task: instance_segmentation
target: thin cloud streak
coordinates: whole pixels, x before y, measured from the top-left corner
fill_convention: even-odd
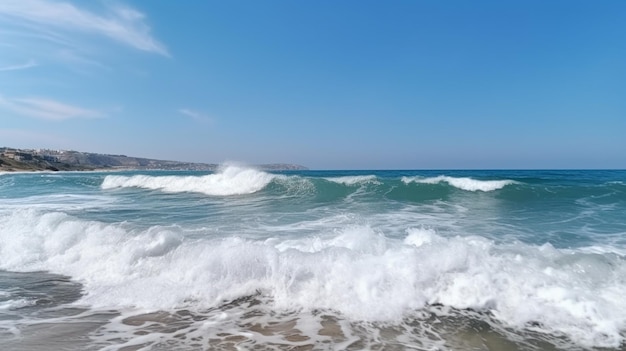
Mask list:
[[[72,4],[64,2],[37,0],[2,0],[0,4],[0,16],[6,16],[26,21],[44,27],[53,27],[99,34],[139,50],[170,56],[166,47],[151,35],[150,28],[145,22],[145,15],[137,10],[121,5],[109,8],[110,15],[104,17],[76,7]]]
[[[67,65],[71,69],[78,72],[83,72],[82,68],[88,67],[91,68],[98,68],[102,70],[110,71],[113,69],[100,62],[83,56],[71,50],[59,50],[54,56],[57,60]]]
[[[0,106],[19,114],[25,116],[37,118],[52,121],[61,121],[71,119],[89,119],[103,117],[101,112],[59,102],[51,99],[43,98],[6,98],[0,95]]]
[[[185,108],[183,108],[178,110],[178,112],[191,118],[199,122],[212,122],[212,118],[205,114],[200,112]]]
[[[10,71],[21,70],[30,68],[38,66],[38,65],[33,59],[30,60],[23,64],[13,65],[8,66],[0,67],[0,71]]]

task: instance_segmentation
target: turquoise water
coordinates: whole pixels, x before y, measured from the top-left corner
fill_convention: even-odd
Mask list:
[[[0,343],[10,350],[42,350],[51,349],[85,350],[314,349],[526,350],[545,349],[626,349],[626,171],[305,171],[269,173],[236,166],[225,166],[217,173],[148,171],[93,173],[32,173],[0,175]]]

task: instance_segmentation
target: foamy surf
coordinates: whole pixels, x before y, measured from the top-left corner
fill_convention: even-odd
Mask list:
[[[194,192],[217,196],[241,195],[254,193],[263,189],[277,176],[272,174],[252,169],[235,166],[227,166],[215,174],[211,174],[203,176],[158,176],[140,175],[128,176],[110,175],[106,176],[101,186],[103,189],[126,188],[132,187],[163,191],[171,193],[190,192]]]
[[[159,172],[140,171],[129,174],[98,173],[45,175],[21,174],[2,176],[0,198],[0,339],[3,350],[196,350],[200,349],[425,350],[578,350],[596,348],[624,349],[626,310],[625,224],[623,220],[626,192],[617,182],[626,179],[621,171],[588,172],[582,175],[578,172],[450,171],[445,177],[481,182],[498,179],[517,183],[506,191],[499,191],[489,182],[484,194],[456,188],[432,171],[291,172],[287,175],[258,172],[273,178],[267,183],[248,178],[257,190],[249,196],[197,196],[205,193],[178,186],[172,196],[162,185],[190,177],[192,183],[208,175],[197,172],[177,172],[173,177]],[[156,191],[117,191],[101,186],[106,182],[128,182],[137,175],[150,177],[139,189],[151,181],[161,182]],[[410,179],[425,179],[438,185],[421,184]],[[242,169],[225,178],[235,179]],[[228,167],[210,176],[225,174]]]
[[[403,177],[402,180],[405,184],[415,183],[428,184],[436,184],[444,182],[456,188],[467,191],[478,191],[487,192],[501,189],[508,185],[514,184],[517,182],[510,180],[478,180],[467,177],[436,176],[438,177],[420,178],[422,177]]]
[[[504,327],[566,336],[584,347],[619,347],[624,339],[621,331],[626,329],[626,303],[621,292],[626,291],[626,265],[620,256],[591,254],[574,250],[558,250],[549,245],[499,245],[480,237],[441,237],[433,229],[407,228],[404,240],[393,239],[369,226],[349,226],[330,235],[308,237],[286,241],[275,238],[256,240],[232,237],[203,240],[186,239],[184,234],[174,228],[152,227],[145,230],[135,230],[124,225],[85,221],[60,213],[42,213],[32,210],[23,210],[2,218],[0,229],[0,268],[13,271],[45,271],[66,275],[83,284],[84,294],[77,303],[97,309],[139,310],[131,314],[161,311],[172,313],[184,309],[200,314],[205,310],[213,310],[228,301],[254,296],[268,309],[280,314],[314,314],[318,311],[326,311],[336,318],[357,322],[401,324],[407,316],[419,314],[430,306],[445,306],[456,311],[478,311],[487,314]]]
[[[354,185],[371,184],[380,184],[377,179],[376,175],[366,175],[362,176],[353,176],[333,177],[323,178],[326,180],[331,182],[350,186]]]

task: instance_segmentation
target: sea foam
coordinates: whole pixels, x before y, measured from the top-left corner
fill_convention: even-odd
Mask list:
[[[517,183],[515,181],[509,180],[478,180],[466,177],[437,176],[437,177],[422,178],[420,177],[402,177],[401,181],[407,184],[413,183],[430,184],[436,184],[444,182],[459,189],[469,191],[480,191],[487,192],[501,189],[508,185]]]
[[[336,183],[350,186],[354,185],[358,185],[370,183],[375,184],[380,184],[377,179],[376,175],[365,175],[361,176],[350,176],[332,177],[324,178],[325,180]]]
[[[125,223],[113,224],[83,220],[61,213],[44,213],[34,210],[20,210],[0,215],[0,269],[19,271],[45,270],[69,276],[83,284],[85,293],[80,302],[96,307],[120,309],[125,307],[167,311],[182,308],[202,310],[245,296],[262,294],[271,298],[271,304],[279,310],[315,311],[320,309],[335,311],[350,320],[396,322],[415,311],[430,305],[441,305],[457,309],[488,312],[505,326],[567,336],[584,347],[618,347],[625,340],[621,332],[626,329],[626,301],[622,298],[626,287],[626,262],[615,254],[602,255],[574,250],[560,250],[548,245],[500,245],[479,236],[445,237],[428,228],[407,228],[403,239],[394,239],[367,225],[345,227],[335,231],[286,240],[278,238],[255,240],[233,236],[189,239],[178,228],[154,226],[146,229],[136,229]]]
[[[211,174],[203,176],[154,176],[140,175],[128,176],[110,175],[106,176],[101,186],[102,189],[125,188],[132,187],[156,190],[172,193],[187,192],[192,192],[203,193],[208,195],[219,196],[239,195],[255,193],[263,189],[274,179],[279,176],[256,170],[237,166],[227,166],[215,174]]]

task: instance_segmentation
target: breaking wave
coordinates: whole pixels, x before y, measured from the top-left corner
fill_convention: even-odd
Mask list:
[[[412,312],[430,305],[441,305],[460,310],[484,311],[507,327],[567,336],[583,346],[618,347],[624,340],[623,332],[626,328],[626,300],[622,297],[626,287],[626,264],[623,257],[610,253],[590,253],[583,250],[560,250],[548,245],[500,245],[479,236],[445,237],[431,229],[407,227],[402,238],[394,239],[370,226],[346,226],[337,230],[291,239],[272,238],[260,240],[231,236],[225,237],[187,238],[181,228],[155,226],[145,229],[135,229],[124,223],[112,224],[78,219],[63,213],[42,213],[35,210],[20,210],[0,216],[0,269],[16,271],[48,271],[69,276],[84,285],[84,295],[79,302],[102,308],[136,308],[167,311],[179,309],[201,310],[243,297],[261,294],[278,310],[289,311],[335,310],[349,320],[396,322]]]
[[[140,175],[128,176],[110,175],[106,176],[101,186],[102,189],[126,188],[131,187],[158,190],[171,193],[190,192],[194,192],[217,196],[225,196],[251,194],[259,191],[263,189],[274,179],[280,176],[252,169],[235,166],[228,166],[216,173],[202,176],[156,176]]]
[[[508,185],[515,184],[516,182],[512,180],[478,180],[466,177],[437,176],[437,177],[424,178],[418,177],[404,177],[400,180],[406,184],[414,183],[429,184],[438,184],[443,182],[462,190],[469,191],[480,191],[487,192],[501,189]]]

